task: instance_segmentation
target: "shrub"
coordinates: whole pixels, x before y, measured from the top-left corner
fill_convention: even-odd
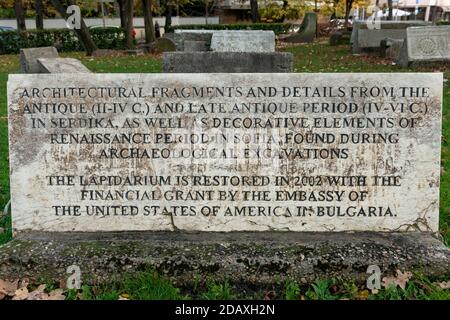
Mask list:
[[[84,48],[73,31],[69,29],[45,29],[43,30],[28,30],[21,34],[17,31],[8,31],[0,32],[0,54],[18,53],[20,48],[24,48],[48,46],[55,46],[60,52],[69,51],[82,51]],[[95,28],[90,30],[90,32],[94,42],[99,49],[125,49],[125,34],[123,29],[111,27],[107,27],[105,28]]]

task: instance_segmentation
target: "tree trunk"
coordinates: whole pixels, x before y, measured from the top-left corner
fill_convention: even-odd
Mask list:
[[[18,31],[21,32],[21,33],[26,31],[25,16],[22,0],[15,0],[14,5]]]
[[[117,1],[119,8],[119,12],[120,22],[121,28],[125,29],[126,27],[126,21],[125,6],[126,8],[125,2],[128,0],[117,0]]]
[[[208,9],[208,0],[205,0],[205,23],[207,26],[208,22],[208,18],[209,14]]]
[[[91,37],[89,30],[86,25],[83,18],[80,16],[80,29],[74,29],[75,32],[80,42],[84,47],[88,55],[92,55],[92,54],[97,48]],[[67,7],[67,3],[63,0],[51,0],[51,2],[59,14],[66,20],[70,16],[66,13]],[[75,0],[68,0],[69,5],[73,5]]]
[[[251,11],[251,15],[252,21],[254,23],[260,22],[259,21],[258,3],[257,0],[250,0]]]
[[[125,0],[124,13],[125,11],[125,28],[126,48],[130,50],[134,48],[133,38],[132,34],[133,30],[133,22],[134,8],[134,4],[133,0]]]
[[[388,0],[388,20],[393,20],[393,2],[392,0]]]
[[[346,5],[345,18],[344,27],[346,28],[348,27],[349,17],[349,16],[353,3],[354,0],[346,0]]]
[[[166,0],[166,4],[165,19],[165,24],[164,29],[166,33],[167,31],[171,26],[172,20],[171,22],[172,14],[172,5],[171,0]]]
[[[152,10],[152,5],[151,0],[142,0],[144,15],[145,35],[147,45],[148,44],[154,41],[155,41],[155,32],[153,23]]]
[[[35,0],[36,19],[36,28],[40,30],[43,30],[44,28],[44,9],[42,0]]]

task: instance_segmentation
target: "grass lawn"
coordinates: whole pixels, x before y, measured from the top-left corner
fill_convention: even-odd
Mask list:
[[[389,72],[440,71],[445,73],[446,80],[450,79],[450,68],[442,66],[424,67],[419,70],[407,70],[401,69],[387,61],[373,56],[352,56],[349,47],[344,45],[332,47],[325,43],[316,43],[307,45],[289,46],[282,49],[293,53],[295,58],[294,72]],[[295,283],[285,283],[283,289],[277,294],[275,298],[296,299],[300,298],[311,299],[327,299],[350,298],[356,299],[362,295],[366,299],[406,299],[410,298],[427,299],[439,298],[450,299],[449,291],[436,288],[426,279],[416,276],[415,280],[409,282],[406,290],[396,289],[383,289],[377,294],[371,294],[352,284],[337,284],[331,280],[325,280],[304,288]],[[119,295],[125,295],[134,299],[150,299],[154,298],[165,299],[185,299],[178,289],[174,288],[156,275],[152,272],[140,274],[136,277],[110,286],[106,288],[94,288],[86,286],[78,292],[68,292],[68,299],[84,298],[89,299],[117,299]],[[9,191],[6,84],[8,73],[18,72],[19,66],[18,55],[2,55],[0,59],[0,212],[9,200]],[[444,87],[442,157],[442,170],[440,194],[440,232],[446,244],[450,246],[450,111],[450,84],[447,80]],[[161,71],[161,58],[154,56],[143,56],[133,57],[125,56],[94,58],[87,57],[82,53],[70,53],[61,55],[79,59],[91,70],[98,73],[131,72],[148,73]],[[233,298],[237,297],[226,284],[217,284],[212,282],[207,285],[206,291],[198,293],[198,298],[208,299]],[[11,239],[10,216],[0,217],[0,226],[7,231],[0,235],[0,244],[6,242]],[[142,287],[142,279],[146,279],[155,285],[159,291],[155,293],[152,288]],[[262,292],[257,298],[265,298],[266,293]]]

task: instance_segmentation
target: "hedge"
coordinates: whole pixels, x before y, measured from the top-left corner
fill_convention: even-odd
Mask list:
[[[194,29],[217,30],[273,30],[275,34],[285,33],[288,32],[292,25],[288,23],[251,23],[253,24],[247,23],[249,24],[215,24],[189,25],[185,25],[173,26],[168,29],[167,32],[172,32],[178,29]]]
[[[0,32],[0,54],[18,53],[21,48],[39,47],[48,46],[55,46],[60,52],[69,51],[82,51],[84,49],[73,30],[67,29],[46,29],[42,30],[27,30],[22,36],[17,30]],[[123,29],[110,27],[104,28],[95,28],[90,30],[93,40],[99,49],[125,49],[125,34]]]

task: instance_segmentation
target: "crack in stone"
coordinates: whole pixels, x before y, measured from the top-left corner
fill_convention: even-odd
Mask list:
[[[173,231],[180,231],[180,229],[175,225],[174,218],[172,213],[171,212],[169,216],[170,218],[170,222],[173,229]]]

